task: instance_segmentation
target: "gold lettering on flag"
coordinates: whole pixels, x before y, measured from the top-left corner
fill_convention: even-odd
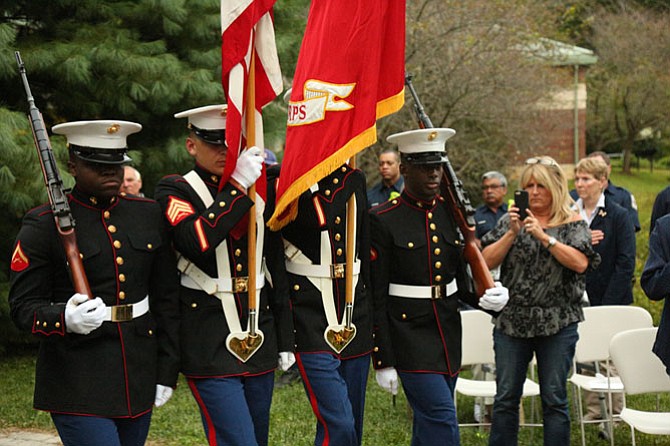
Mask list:
[[[355,83],[345,84],[335,84],[312,79],[305,82],[303,88],[305,100],[293,102],[289,101],[287,126],[297,126],[310,124],[324,120],[326,111],[346,111],[351,109],[355,106],[343,99],[351,95],[356,85]]]

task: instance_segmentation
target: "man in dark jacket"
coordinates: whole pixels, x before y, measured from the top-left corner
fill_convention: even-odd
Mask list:
[[[414,415],[412,444],[433,444],[456,445],[460,444],[458,424],[454,403],[454,390],[461,362],[461,320],[459,312],[459,298],[472,306],[499,312],[509,299],[507,289],[500,286],[490,289],[479,299],[474,295],[462,253],[461,235],[440,193],[443,164],[446,160],[445,141],[455,133],[452,129],[431,128],[405,132],[389,136],[387,141],[398,144],[401,155],[401,172],[405,179],[405,189],[400,197],[371,209],[371,272],[375,314],[375,346],[373,352],[373,364],[378,384],[387,391],[396,393],[399,376]]]
[[[372,346],[372,303],[369,291],[369,227],[364,173],[345,164],[322,179],[299,197],[297,217],[282,229],[286,267],[290,283],[291,307],[295,332],[295,348],[298,367],[317,422],[314,445],[358,446],[362,441],[365,396]],[[350,219],[353,226],[352,306],[348,308],[346,295],[347,227]],[[355,331],[347,331],[345,320],[350,315]],[[348,214],[348,203],[353,197],[355,204]]]
[[[118,193],[123,180],[123,164],[131,161],[126,155],[126,137],[141,130],[140,124],[124,121],[103,120],[65,123],[54,127],[53,132],[67,136],[70,155],[68,166],[77,183],[67,198],[76,224],[76,239],[92,294],[88,296],[75,293],[50,206],[42,205],[28,212],[16,240],[11,263],[11,286],[9,298],[12,318],[19,328],[31,332],[41,340],[36,369],[34,405],[36,409],[49,411],[65,445],[99,445],[104,444],[143,445],[147,436],[153,405],[160,406],[168,400],[177,381],[179,361],[178,346],[178,278],[173,254],[158,204],[152,200]]]
[[[199,406],[206,435],[210,444],[266,445],[268,441],[269,417],[278,352],[288,362],[292,357],[293,342],[288,307],[288,293],[280,239],[265,231],[263,193],[259,188],[255,197],[247,195],[249,189],[262,174],[263,152],[259,147],[250,147],[240,154],[231,178],[223,185],[221,179],[226,164],[228,148],[225,141],[226,105],[210,105],[177,113],[176,118],[188,118],[186,149],[195,161],[194,169],[184,175],[168,175],[158,183],[155,194],[170,227],[174,247],[179,254],[177,267],[181,273],[181,369]],[[249,271],[248,218],[253,218],[256,223],[255,271]],[[249,302],[248,281],[251,274],[255,275],[256,291],[253,301]],[[255,202],[255,215],[250,217],[249,212]]]
[[[653,348],[654,353],[658,356],[666,367],[666,371],[670,376],[670,307],[667,298],[670,287],[670,235],[670,214],[658,219],[649,239],[649,255],[642,274],[640,283],[645,293],[649,299],[657,301],[665,299],[664,306],[658,331]]]

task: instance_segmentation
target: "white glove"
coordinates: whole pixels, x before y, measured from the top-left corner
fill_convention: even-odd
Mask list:
[[[171,397],[173,393],[173,388],[157,384],[156,387],[155,401],[154,404],[156,407],[160,407],[166,403]]]
[[[379,386],[386,391],[393,395],[397,395],[398,391],[398,376],[396,371],[394,367],[389,367],[376,370],[376,380]]]
[[[507,288],[503,287],[500,282],[495,282],[495,287],[486,290],[484,295],[479,299],[479,305],[482,309],[498,312],[504,308],[509,299],[509,293]]]
[[[288,351],[279,353],[279,358],[278,362],[279,366],[282,371],[287,371],[296,361],[295,356],[293,352]]]
[[[248,189],[258,179],[261,174],[264,160],[263,150],[256,146],[252,146],[245,150],[239,155],[235,169],[231,176],[235,180],[243,187]]]
[[[101,326],[106,314],[106,308],[101,298],[97,297],[91,300],[86,295],[75,293],[68,301],[66,305],[64,314],[67,332],[86,335]]]

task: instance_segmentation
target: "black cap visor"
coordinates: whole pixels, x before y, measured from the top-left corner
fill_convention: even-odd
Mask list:
[[[447,162],[446,152],[419,152],[421,153],[401,154],[401,161],[411,164],[439,164]]]
[[[70,144],[69,150],[79,158],[87,162],[94,163],[116,165],[126,164],[133,160],[127,155],[127,148],[117,149],[108,149],[89,147],[84,147]]]
[[[210,144],[217,145],[225,145],[225,129],[205,130],[197,127],[191,124],[190,128],[194,133],[198,137]]]

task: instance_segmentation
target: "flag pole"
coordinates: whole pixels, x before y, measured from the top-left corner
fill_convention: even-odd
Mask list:
[[[344,325],[346,330],[352,330],[353,306],[353,279],[354,265],[355,243],[356,202],[356,193],[354,192],[347,202],[347,212],[346,216],[347,220],[346,235],[345,282],[345,310]],[[348,163],[352,169],[356,169],[356,154],[354,154]]]
[[[254,203],[249,211],[248,226],[248,283],[247,287],[248,293],[248,307],[249,317],[248,330],[250,336],[256,336],[255,315],[257,310],[256,305],[256,231],[256,185],[254,182],[248,190],[248,195]],[[247,148],[254,146],[256,144],[255,123],[255,55],[253,41],[256,37],[253,36],[247,88],[246,115],[246,134]]]

